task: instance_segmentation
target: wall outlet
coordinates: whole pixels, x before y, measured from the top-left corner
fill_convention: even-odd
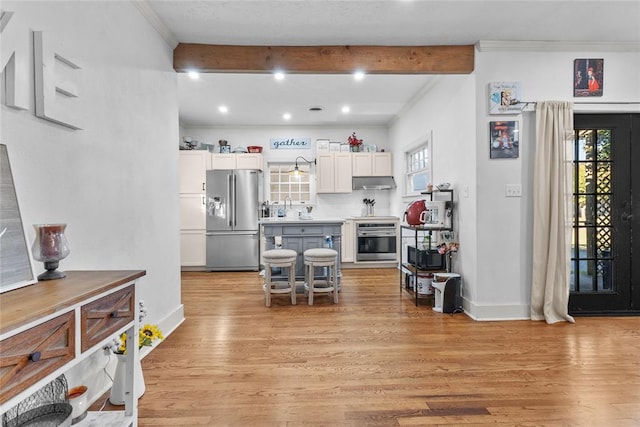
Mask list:
[[[521,197],[522,195],[522,189],[521,185],[517,184],[507,184],[505,187],[505,196],[508,197]]]

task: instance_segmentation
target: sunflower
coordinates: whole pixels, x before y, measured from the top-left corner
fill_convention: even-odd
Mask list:
[[[140,328],[138,336],[139,342],[139,348],[142,348],[144,346],[152,346],[153,341],[158,340],[164,339],[162,333],[156,325],[146,324]],[[126,354],[126,342],[127,336],[125,332],[120,335],[119,345],[114,352],[118,354]]]

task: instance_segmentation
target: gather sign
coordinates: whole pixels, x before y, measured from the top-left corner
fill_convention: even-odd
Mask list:
[[[270,138],[270,148],[274,150],[283,149],[310,149],[311,145],[311,138]]]

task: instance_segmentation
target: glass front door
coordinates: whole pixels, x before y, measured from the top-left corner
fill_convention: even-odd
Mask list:
[[[631,262],[633,235],[637,246],[639,241],[638,190],[640,167],[636,166],[640,160],[639,149],[631,150],[634,142],[636,148],[640,146],[638,127],[640,115],[623,114],[617,115],[575,115],[575,128],[573,181],[574,185],[573,203],[574,213],[571,262],[571,290],[569,307],[571,314],[602,314],[640,311],[640,297],[638,263],[634,267]],[[634,187],[636,192],[635,208],[632,203]]]

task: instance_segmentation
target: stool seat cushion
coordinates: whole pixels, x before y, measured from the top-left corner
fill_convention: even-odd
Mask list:
[[[313,248],[308,250],[304,251],[304,255],[305,259],[310,261],[317,260],[315,261],[327,260],[331,260],[336,258],[339,253],[335,250],[327,248]]]
[[[282,261],[293,258],[294,260],[297,256],[297,254],[294,250],[286,249],[272,249],[264,252],[263,255],[263,259],[266,261]]]

